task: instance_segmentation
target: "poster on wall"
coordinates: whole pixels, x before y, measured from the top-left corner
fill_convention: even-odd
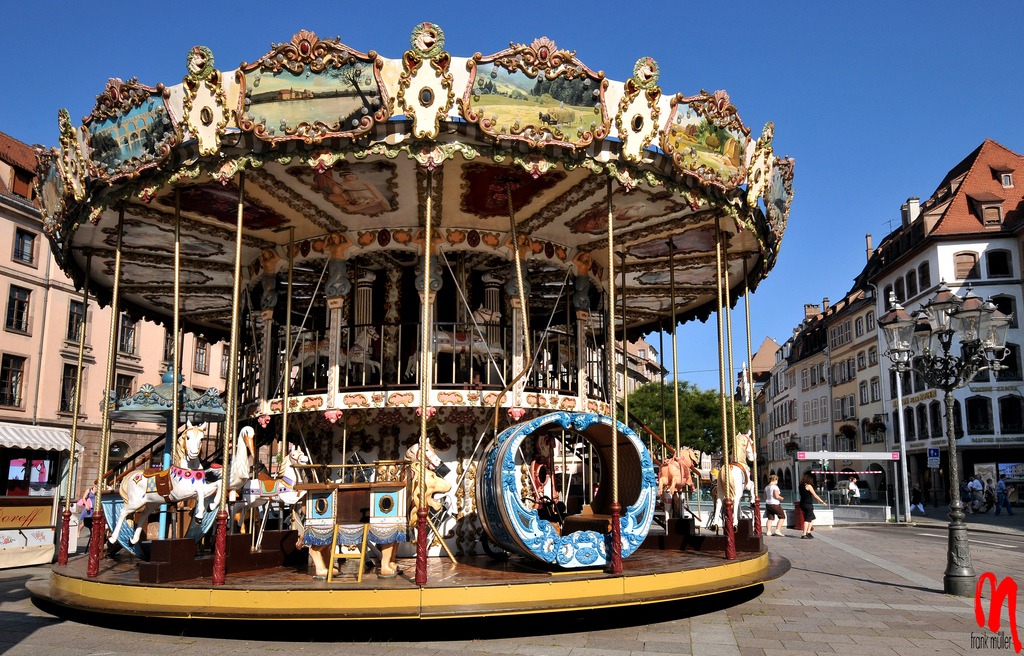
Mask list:
[[[1005,475],[1008,481],[1015,482],[1024,482],[1024,463],[999,463],[998,468],[998,472],[1000,476]]]
[[[994,483],[997,479],[997,467],[995,463],[976,463],[974,466],[974,475],[981,475],[982,482],[987,482],[990,478]]]

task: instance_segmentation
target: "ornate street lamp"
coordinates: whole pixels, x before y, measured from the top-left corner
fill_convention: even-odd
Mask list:
[[[897,420],[896,424],[899,434],[900,458],[900,472],[902,480],[902,493],[896,503],[896,513],[898,522],[900,501],[901,501],[905,512],[904,521],[910,522],[909,478],[906,454],[906,429],[904,413],[902,381],[903,373],[910,370],[913,354],[912,343],[915,333],[917,322],[907,314],[903,307],[897,302],[894,295],[890,294],[891,310],[878,319],[878,323],[883,329],[887,342],[891,346],[885,353],[893,362],[896,373],[895,379],[897,406]]]
[[[935,295],[924,307],[924,311],[908,322],[904,309],[893,302],[893,310],[878,320],[889,346],[887,354],[899,374],[908,369],[916,371],[929,386],[943,391],[946,414],[945,432],[948,446],[950,493],[950,518],[946,570],[944,576],[944,592],[967,597],[974,596],[976,575],[972,567],[962,504],[959,492],[960,479],[957,463],[953,391],[967,384],[980,372],[986,369],[996,372],[1004,368],[1002,362],[1008,352],[1005,346],[1006,330],[1012,318],[998,311],[992,302],[984,302],[969,291],[963,300],[954,295],[943,282]],[[959,339],[959,355],[952,352],[954,334]]]

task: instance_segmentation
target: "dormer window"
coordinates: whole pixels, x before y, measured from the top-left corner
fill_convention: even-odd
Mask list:
[[[969,197],[975,213],[982,221],[986,227],[1001,225],[1002,219],[1002,209],[1003,199],[993,194],[983,193],[969,195]]]
[[[1000,177],[1002,188],[1013,188],[1013,177],[1012,173],[1008,172],[1003,172]]]

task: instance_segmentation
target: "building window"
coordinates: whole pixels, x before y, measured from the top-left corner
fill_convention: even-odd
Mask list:
[[[133,355],[136,353],[136,322],[125,314],[122,314],[120,320],[120,327],[118,339],[118,344],[119,352],[124,354]]]
[[[918,291],[918,285],[916,272],[912,270],[906,276],[906,288],[909,299],[917,295]]]
[[[1011,433],[1019,433],[1024,432],[1024,409],[1021,408],[1024,401],[1019,395],[1001,396],[999,400],[1000,426],[1002,434]]]
[[[858,317],[855,321],[855,337],[861,337],[864,332],[864,325],[863,318]]]
[[[963,253],[958,253],[954,255],[955,279],[976,279],[980,277],[977,254],[973,252],[965,252]]]
[[[12,355],[4,354],[0,360],[0,406],[20,407],[22,403],[24,376],[26,365],[26,358]]]
[[[971,397],[966,400],[967,420],[967,429],[970,434],[985,434],[992,433],[993,428],[991,400],[987,397],[979,396]]]
[[[27,289],[13,285],[10,286],[5,325],[8,330],[24,333],[28,333],[29,329],[29,306],[31,291]]]
[[[898,441],[901,436],[899,414],[898,410],[894,410],[892,413],[892,423],[893,427],[894,439]]]
[[[829,405],[827,397],[822,396],[820,400],[821,416],[821,421],[829,421]]]
[[[916,434],[913,408],[906,407],[903,412],[906,432],[906,440],[910,441],[916,439]]]
[[[884,288],[883,297],[883,306],[886,311],[892,308],[891,299],[893,292],[893,285],[888,285]]]
[[[940,403],[937,401],[932,401],[929,405],[929,410],[931,430],[931,437],[940,437],[943,435],[944,427],[942,420],[942,412]]]
[[[930,277],[930,266],[928,262],[923,262],[918,268],[918,282],[921,290],[926,290],[931,286]]]
[[[69,304],[67,325],[66,330],[66,340],[78,342],[81,338],[81,330],[83,330],[85,323],[85,307],[83,303],[79,301],[71,300]]]
[[[994,250],[986,253],[986,258],[989,277],[1011,277],[1012,273],[1011,256],[1009,250]]]
[[[70,413],[74,411],[74,393],[77,380],[77,367],[71,364],[65,363],[62,371],[61,386],[59,404],[59,412]]]
[[[857,353],[856,359],[857,365],[857,371],[865,369],[867,365],[867,361],[866,356],[864,350]]]
[[[1014,186],[1012,173],[1002,173],[1000,176],[1001,186],[1005,188],[1009,188]]]
[[[222,348],[221,357],[221,377],[226,379],[228,377],[230,369],[230,347],[225,343]]]
[[[859,386],[860,404],[863,405],[867,404],[869,401],[869,396],[868,385],[867,381],[860,381]]]
[[[880,381],[880,377],[873,377],[870,382],[871,394],[871,401],[876,402],[881,400]]]
[[[196,342],[194,358],[194,371],[198,373],[208,373],[208,354],[209,346],[205,339],[197,338]]]
[[[121,399],[126,398],[131,396],[133,392],[133,385],[134,379],[132,376],[125,374],[117,374],[115,378],[115,388],[116,398]]]
[[[907,299],[905,284],[903,278],[898,278],[895,282],[895,287],[894,291],[896,296],[897,301],[904,303]]]
[[[990,298],[999,311],[1010,317],[1010,327],[1016,328],[1018,324],[1015,309],[1015,298],[1010,295],[997,295]]]
[[[982,212],[983,222],[985,226],[999,225],[1002,219],[1001,206],[1000,204],[987,204],[982,207]]]
[[[866,316],[866,331],[871,332],[875,330],[875,316],[874,312],[868,312]]]
[[[163,349],[163,361],[170,364],[173,364],[174,356],[174,349],[175,343],[172,335],[169,331],[165,331]]]
[[[878,354],[877,347],[873,346],[868,349],[868,362],[869,366],[873,366],[878,364]]]
[[[21,228],[16,228],[13,255],[13,260],[21,263],[30,265],[35,263],[35,247],[37,239],[37,235]]]
[[[922,403],[915,408],[918,433],[917,431],[918,439],[924,439],[928,437],[928,407]]]

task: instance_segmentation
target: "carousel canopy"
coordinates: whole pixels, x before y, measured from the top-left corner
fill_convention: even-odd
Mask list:
[[[156,423],[163,423],[168,421],[173,410],[174,390],[172,370],[167,370],[162,376],[162,381],[160,385],[144,384],[133,394],[117,400],[110,414],[111,418],[118,421],[144,421]],[[202,394],[180,383],[177,387],[180,392],[179,403],[179,418],[180,422],[189,421],[194,423],[223,421],[226,415],[226,410],[219,393],[215,388],[210,388]]]
[[[111,79],[80,127],[60,110],[60,146],[40,154],[39,182],[45,225],[66,270],[79,280],[89,275],[101,303],[110,297],[116,251],[122,254],[121,306],[142,317],[161,320],[172,314],[175,226],[180,225],[182,313],[188,329],[217,338],[229,329],[237,211],[242,204],[244,283],[250,291],[263,272],[279,270],[291,243],[296,260],[294,291],[314,288],[327,260],[342,260],[370,270],[389,262],[411,267],[422,253],[428,207],[437,250],[473,268],[509,278],[513,249],[518,246],[535,307],[569,302],[558,290],[571,275],[577,290],[572,302],[581,309],[608,286],[608,219],[612,221],[617,294],[625,300],[626,326],[637,332],[668,325],[674,307],[678,321],[706,317],[718,306],[716,246],[721,243],[732,301],[765,277],[776,260],[792,196],[793,160],[774,156],[772,123],[753,137],[725,91],[663,94],[656,61],[641,57],[628,81],[612,82],[545,37],[492,54],[460,58],[446,52],[441,28],[427,22],[414,28],[409,51],[393,60],[303,31],[233,71],[217,71],[210,50],[199,45],[188,51],[181,84],[169,86]],[[123,238],[118,241],[118,223],[123,211]]]

